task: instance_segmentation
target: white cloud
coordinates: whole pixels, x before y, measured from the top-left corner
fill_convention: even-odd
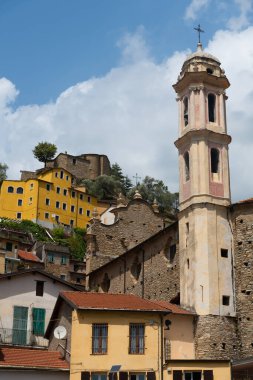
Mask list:
[[[208,6],[210,0],[192,0],[188,7],[186,8],[185,15],[185,19],[188,20],[196,20],[198,17],[200,11],[204,9]]]
[[[238,7],[240,12],[239,16],[230,18],[227,23],[228,27],[232,30],[239,30],[248,26],[249,24],[249,16],[252,11],[252,0],[234,0],[235,3]]]
[[[155,63],[150,57],[142,35],[138,31],[136,35],[129,35],[124,39],[122,64],[109,72],[104,76],[76,84],[60,94],[56,102],[40,106],[33,105],[12,109],[10,101],[14,102],[19,93],[13,84],[6,79],[0,80],[0,124],[1,128],[0,149],[0,162],[5,162],[10,166],[9,178],[19,178],[19,170],[30,170],[40,167],[40,163],[33,159],[32,150],[38,141],[46,140],[55,143],[60,151],[67,151],[72,154],[91,153],[107,153],[112,163],[117,161],[131,178],[137,172],[140,176],[150,175],[164,180],[171,191],[178,191],[178,173],[177,152],[174,144],[178,131],[178,119],[176,96],[171,86],[176,80],[187,52],[176,52],[162,63]],[[208,45],[208,50],[219,58],[232,85],[228,92],[228,129],[233,137],[230,152],[230,165],[232,176],[232,191],[234,199],[249,197],[253,195],[253,181],[250,175],[253,171],[253,162],[251,155],[253,148],[253,107],[253,44],[253,27],[240,32],[232,31],[218,31]],[[137,54],[138,46],[142,47]]]

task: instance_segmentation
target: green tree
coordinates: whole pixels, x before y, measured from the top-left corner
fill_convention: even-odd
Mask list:
[[[104,199],[111,200],[115,199],[117,198],[119,193],[122,191],[122,187],[120,182],[113,176],[112,176],[103,175],[98,177],[94,180],[83,180],[82,183],[86,188],[88,193],[94,196],[95,196],[100,200]]]
[[[132,198],[136,190],[138,190],[144,200],[148,201],[151,205],[156,199],[159,207],[159,211],[168,215],[174,213],[178,203],[178,193],[171,193],[163,182],[162,180],[157,180],[151,177],[146,176],[142,182],[130,190],[128,197]]]
[[[3,163],[0,163],[0,186],[2,182],[7,179],[7,172],[8,168],[7,164]]]
[[[127,175],[125,176],[124,177],[123,172],[120,166],[116,163],[112,165],[111,172],[111,176],[115,178],[115,180],[119,182],[121,186],[121,192],[125,195],[129,192],[133,185],[130,179]]]
[[[83,260],[84,257],[86,252],[86,243],[84,238],[85,236],[86,230],[81,228],[75,228],[74,231],[73,235],[68,239],[68,243],[71,255],[76,259],[81,260]]]
[[[33,150],[34,157],[39,160],[39,161],[44,163],[45,167],[46,166],[46,162],[54,158],[55,155],[57,151],[57,147],[54,144],[46,142],[41,142],[37,144]]]

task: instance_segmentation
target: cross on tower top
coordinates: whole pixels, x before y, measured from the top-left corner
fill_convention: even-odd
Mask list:
[[[195,29],[198,33],[198,43],[201,44],[200,35],[200,33],[204,33],[204,30],[201,29],[200,24],[199,24],[197,28],[195,26],[194,31]]]

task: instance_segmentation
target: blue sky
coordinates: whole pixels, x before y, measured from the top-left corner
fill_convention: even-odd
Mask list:
[[[252,0],[69,0],[0,0],[0,126],[1,130],[0,149],[0,162],[6,162],[9,166],[8,177],[18,179],[20,170],[31,170],[39,167],[31,152],[36,143],[43,140],[54,142],[58,147],[58,151],[67,151],[72,154],[89,153],[103,153],[108,155],[112,163],[117,161],[131,178],[137,172],[143,177],[147,174],[164,180],[171,191],[177,191],[178,185],[177,153],[173,143],[177,136],[177,105],[171,85],[175,82],[186,55],[196,48],[197,36],[193,28],[200,23],[205,31],[202,37],[204,47],[220,59],[232,84],[228,92],[228,128],[233,137],[230,154],[233,200],[252,196],[252,182],[247,173],[253,170],[250,154],[253,147],[252,129],[253,67],[253,4]],[[238,171],[242,177],[239,184],[237,180]]]

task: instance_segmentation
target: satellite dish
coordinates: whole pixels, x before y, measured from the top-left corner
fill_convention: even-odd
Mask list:
[[[67,333],[67,331],[65,327],[63,326],[59,326],[55,328],[54,333],[54,337],[57,339],[61,339],[65,338],[65,337]]]

